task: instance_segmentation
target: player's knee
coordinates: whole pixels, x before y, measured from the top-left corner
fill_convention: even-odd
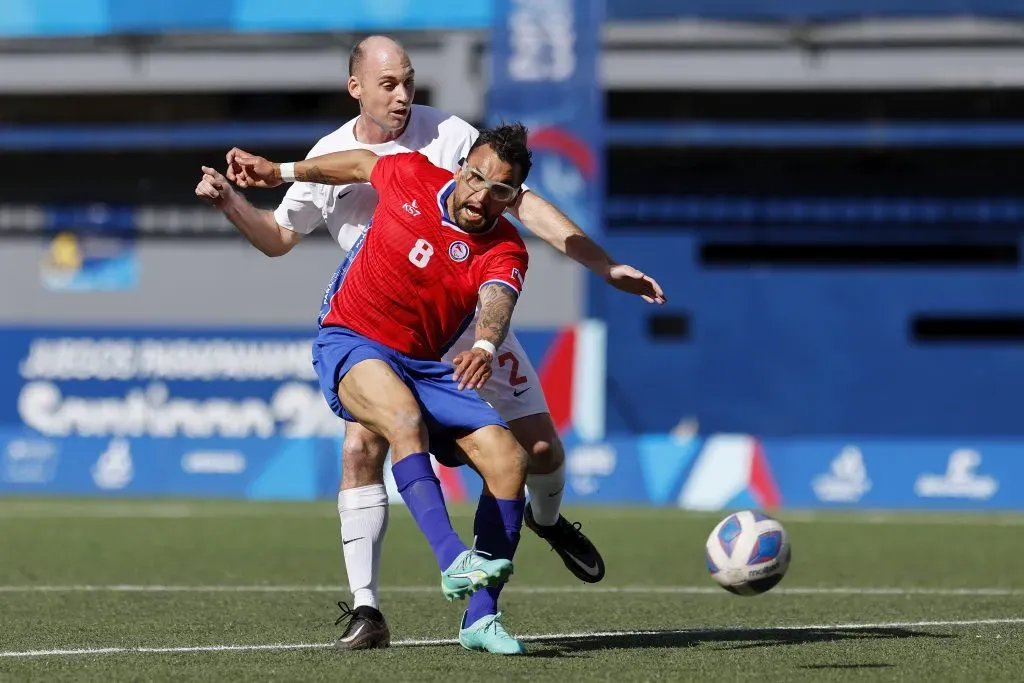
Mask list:
[[[557,435],[551,435],[550,439],[540,439],[533,442],[530,446],[528,469],[529,474],[547,474],[555,471],[564,463],[565,457],[563,445]]]
[[[529,456],[529,473],[534,474],[545,474],[553,472],[565,462],[564,449],[554,424],[549,414],[537,414],[514,420],[509,425],[516,439],[526,451]]]
[[[388,444],[374,435],[362,433],[348,433],[342,446],[342,488],[351,488],[376,484],[383,482],[383,464],[387,454]]]
[[[417,408],[397,410],[393,415],[390,431],[389,439],[396,448],[401,448],[425,449],[428,442],[427,429],[422,414]],[[420,444],[419,447],[413,444]]]

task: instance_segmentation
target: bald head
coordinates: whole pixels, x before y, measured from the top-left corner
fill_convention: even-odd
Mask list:
[[[407,53],[400,43],[389,37],[381,35],[371,35],[361,41],[354,46],[350,54],[349,65],[349,76],[359,77],[364,69],[375,71],[388,66],[397,67],[410,65],[410,61]]]
[[[353,49],[350,55],[348,89],[351,96],[359,101],[361,115],[355,131],[363,142],[378,143],[393,139],[404,131],[410,115],[415,94],[414,72],[408,54],[398,42],[386,36],[374,35],[361,40]]]

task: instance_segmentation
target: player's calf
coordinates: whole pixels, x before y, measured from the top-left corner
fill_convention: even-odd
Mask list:
[[[511,562],[519,543],[525,508],[524,486],[528,461],[527,455],[507,430],[500,426],[492,425],[477,430],[458,442],[485,481],[485,488],[479,500],[474,522],[474,532],[477,550],[494,559],[505,559]],[[495,582],[472,596],[464,619],[462,636],[467,629],[479,624],[491,624],[498,613],[498,601],[504,582]]]
[[[565,484],[564,449],[549,413],[540,413],[510,421],[509,426],[518,441],[531,456],[526,484],[530,497],[524,520],[525,525],[550,544],[553,550],[559,555],[567,569],[581,580],[591,584],[604,578],[605,568],[602,556],[587,536],[583,534],[579,522],[570,522],[559,513]]]
[[[347,489],[384,484],[383,469],[389,447],[388,441],[355,422],[347,422],[342,450],[342,476],[341,489]]]
[[[389,518],[388,496],[383,479],[383,465],[388,449],[387,442],[357,423],[348,421],[342,451],[342,476],[341,489],[338,495],[338,508],[343,556],[355,610],[374,623],[378,607],[379,561]],[[347,632],[338,643],[338,648],[353,649],[365,648],[367,642],[380,643],[382,630],[373,623],[358,624],[350,623],[348,631],[359,632],[358,639],[343,640],[352,634]]]
[[[439,481],[434,474],[427,449],[428,435],[419,406],[409,387],[401,380],[385,359],[376,357],[362,360],[352,365],[342,377],[337,388],[337,395],[345,411],[344,419],[353,419],[391,442],[393,463],[392,470],[398,490],[435,554],[441,569],[448,567],[466,548],[453,529],[446,508]],[[387,356],[386,350],[365,346],[357,337],[355,350]]]

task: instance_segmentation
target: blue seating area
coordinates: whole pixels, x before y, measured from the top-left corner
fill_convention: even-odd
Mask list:
[[[1024,198],[1002,198],[950,199],[939,197],[914,198],[848,197],[757,198],[742,196],[713,197],[697,196],[612,196],[605,202],[605,219],[611,223],[664,224],[677,223],[681,224],[860,225],[960,225],[967,224],[1000,225],[1018,225],[1024,223]]]
[[[604,138],[610,146],[700,148],[856,148],[860,147],[923,148],[967,148],[1024,146],[1024,121],[841,122],[800,121],[796,122],[755,121],[743,122],[650,120],[646,121],[610,121],[605,125]],[[337,128],[337,120],[321,120],[154,124],[78,125],[0,125],[0,152],[23,151],[70,151],[216,147],[256,143],[262,146],[303,145]]]

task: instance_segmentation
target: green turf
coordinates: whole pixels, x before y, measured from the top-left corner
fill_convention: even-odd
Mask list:
[[[388,651],[341,654],[322,646],[283,651],[88,654],[0,658],[0,680],[419,681],[544,680],[742,680],[775,681],[955,680],[972,681],[1019,680],[1024,660],[1024,623],[917,625],[913,622],[1024,618],[1024,575],[1018,570],[1024,541],[1024,518],[1014,516],[778,515],[790,533],[795,554],[791,571],[777,590],[756,598],[740,598],[717,589],[704,570],[703,542],[719,516],[662,509],[583,508],[569,511],[605,553],[609,575],[595,590],[576,581],[542,542],[525,531],[503,606],[511,632],[526,635],[642,631],[659,633],[563,637],[528,643],[529,656],[515,659],[465,652],[455,645],[394,647]],[[58,501],[0,499],[0,652],[63,649],[331,643],[336,636],[334,601],[346,599],[334,505],[173,501]],[[404,509],[395,508],[384,553],[382,605],[396,640],[454,638],[462,607],[442,600],[434,558]],[[468,539],[472,510],[455,508],[456,526]],[[838,624],[879,624],[870,629],[828,628]],[[877,595],[877,588],[925,589]],[[961,593],[928,594],[927,589],[968,589]],[[802,588],[839,589],[808,594]],[[1001,589],[987,596],[978,589]]]

